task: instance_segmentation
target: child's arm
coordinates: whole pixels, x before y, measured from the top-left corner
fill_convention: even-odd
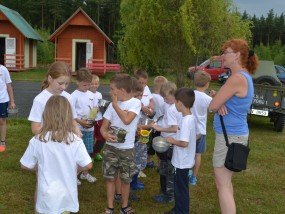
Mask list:
[[[82,126],[82,127],[86,129],[92,127],[92,123],[91,123],[86,119],[84,119],[80,118],[82,119],[77,118],[74,120]]]
[[[178,125],[171,125],[171,126],[167,128],[163,128],[158,126],[155,124],[151,127],[157,131],[171,133],[176,133],[178,129]]]
[[[152,128],[154,124],[154,122],[148,125],[144,125],[140,124],[137,125],[139,129],[152,129]]]
[[[116,136],[111,133],[113,132],[109,130],[110,125],[110,121],[105,118],[103,118],[103,122],[101,128],[100,127],[100,132],[104,139],[109,142],[117,142],[117,138]]]
[[[133,112],[131,111],[127,111],[127,112],[121,109],[120,108],[117,103],[118,102],[112,102],[113,107],[116,112],[122,121],[125,125],[129,125],[134,119],[137,115]]]
[[[35,167],[31,168],[29,168],[25,166],[22,164],[21,163],[21,168],[25,170],[32,171],[36,172],[38,170],[38,166],[36,163]]]
[[[41,127],[41,123],[40,122],[36,122],[32,121],[31,124],[31,129],[33,134],[35,135],[39,134]]]
[[[78,165],[77,168],[77,172],[80,173],[80,172],[90,170],[93,166],[92,162],[87,165],[83,167],[82,167]]]
[[[173,138],[174,137],[169,137],[165,139],[167,140],[166,141],[171,144],[173,144],[180,147],[187,147],[188,146],[188,142],[184,141],[178,141]]]

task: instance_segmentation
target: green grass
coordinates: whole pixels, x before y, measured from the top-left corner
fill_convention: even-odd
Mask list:
[[[273,213],[285,213],[284,202],[285,189],[284,184],[285,179],[284,172],[285,161],[284,154],[285,150],[284,133],[277,133],[273,131],[273,127],[268,118],[256,117],[252,117],[251,131],[250,136],[250,153],[248,163],[248,169],[243,172],[234,174],[233,181],[236,202],[237,206],[237,213],[258,213],[262,214]],[[33,209],[33,197],[35,189],[35,174],[20,169],[19,161],[25,150],[32,135],[29,122],[25,119],[15,118],[8,119],[7,142],[7,150],[0,154],[0,178],[1,182],[0,195],[0,213],[32,213]],[[205,214],[206,213],[220,213],[216,190],[213,177],[212,156],[214,141],[214,134],[212,128],[212,124],[213,116],[210,114],[208,123],[207,144],[207,153],[202,156],[202,165],[198,177],[198,185],[195,187],[190,186],[191,202],[191,213]],[[104,182],[101,171],[101,162],[96,162],[91,171],[96,177],[98,181],[92,184],[83,181],[79,189],[80,213],[101,213],[106,206],[106,195]],[[159,192],[159,175],[154,168],[143,170],[148,177],[140,179],[145,182],[146,189],[138,192],[141,200],[132,204],[138,214],[155,214],[162,213],[169,210],[173,205],[164,204],[160,205],[153,202],[151,197]],[[116,203],[116,214],[120,206]]]

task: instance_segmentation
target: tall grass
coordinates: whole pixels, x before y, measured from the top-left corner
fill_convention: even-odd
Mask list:
[[[284,133],[277,133],[273,131],[273,125],[269,123],[268,118],[257,117],[253,117],[251,121],[250,146],[251,151],[249,156],[248,169],[243,172],[234,174],[233,182],[237,207],[237,213],[258,213],[262,214],[273,213],[285,213],[284,201],[285,189],[284,185],[285,177],[285,159],[284,154],[285,150]],[[20,169],[19,161],[25,150],[32,135],[29,122],[25,119],[15,118],[8,119],[7,144],[7,150],[0,154],[0,179],[1,183],[0,194],[0,213],[33,213],[33,197],[35,189],[35,174]],[[197,213],[201,214],[210,213],[220,213],[216,189],[214,182],[212,164],[212,156],[214,141],[214,133],[212,129],[213,116],[210,114],[208,122],[207,145],[207,152],[202,157],[202,162],[201,169],[198,175],[198,182],[196,187],[190,186],[191,204],[191,213]],[[96,162],[91,172],[99,180],[95,183],[91,184],[84,180],[79,188],[80,213],[101,213],[106,206],[106,197],[105,186],[101,170],[101,162]],[[137,191],[137,193],[140,197],[140,201],[132,203],[138,214],[155,214],[162,213],[171,209],[174,204],[157,204],[152,200],[152,196],[159,193],[159,176],[155,168],[151,168],[143,170],[148,177],[140,179],[145,182],[145,190]],[[118,214],[119,204],[115,204],[116,213]]]

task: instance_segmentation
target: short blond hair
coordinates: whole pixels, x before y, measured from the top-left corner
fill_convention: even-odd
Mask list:
[[[207,73],[207,72],[199,70],[199,71],[196,72],[194,76],[194,83],[196,87],[203,87],[208,83],[211,81],[211,77],[210,74]]]
[[[153,89],[159,91],[160,91],[160,89],[162,85],[163,84],[168,81],[164,76],[156,76],[153,81]]]
[[[92,75],[92,82],[94,80],[99,82],[100,80],[100,79],[97,75],[93,74]]]
[[[164,98],[170,95],[174,96],[177,89],[177,88],[176,84],[170,81],[166,81],[168,82],[163,83],[160,90],[160,95]]]

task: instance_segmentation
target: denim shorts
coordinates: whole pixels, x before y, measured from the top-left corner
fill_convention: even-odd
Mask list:
[[[106,179],[112,180],[116,178],[119,174],[121,179],[124,183],[130,183],[134,174],[134,170],[135,166],[134,161],[134,148],[130,149],[119,149],[115,147],[109,145],[105,145],[105,147],[103,151],[103,160],[102,164],[103,172],[103,177]]]
[[[196,154],[199,153],[197,154],[205,153],[206,151],[206,135],[201,135],[201,138],[200,139],[196,141]]]
[[[9,102],[4,102],[6,103],[0,103],[0,118],[7,118],[8,116],[8,111],[7,110]]]

